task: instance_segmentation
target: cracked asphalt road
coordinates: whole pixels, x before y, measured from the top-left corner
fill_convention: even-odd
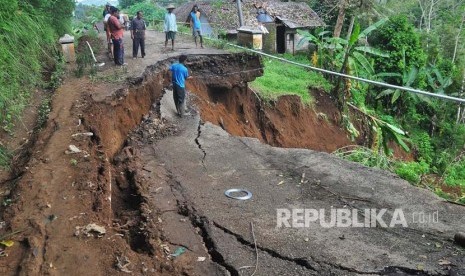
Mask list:
[[[214,264],[204,270],[202,275],[251,275],[255,266],[255,252],[250,223],[253,221],[259,256],[257,275],[465,275],[464,249],[456,246],[451,239],[456,232],[463,231],[465,220],[463,207],[447,203],[429,191],[412,186],[391,173],[369,168],[339,159],[331,155],[310,150],[273,148],[254,139],[231,136],[222,129],[209,123],[203,123],[197,114],[182,119],[175,116],[172,94],[168,91],[161,102],[161,116],[179,127],[179,134],[162,139],[143,152],[151,152],[155,155],[145,156],[145,160],[156,159],[158,163],[150,166],[161,165],[169,173],[171,180],[171,208],[179,210],[175,216],[188,218],[191,226],[181,225],[169,215],[164,215],[164,222],[172,221],[176,229],[183,227],[187,232],[176,237],[176,244],[189,244],[189,236],[196,236],[208,252]],[[352,210],[387,209],[386,216],[391,218],[395,209],[402,209],[409,227],[375,228],[337,227],[323,228],[316,222],[302,228],[277,227],[277,208],[309,208],[329,210],[333,208],[346,208]],[[245,188],[253,193],[252,199],[244,201],[233,200],[224,196],[224,191],[231,188]],[[416,212],[438,213],[438,222],[414,223]],[[166,193],[160,197],[160,201],[170,201]],[[199,243],[195,243],[193,252],[200,252]]]

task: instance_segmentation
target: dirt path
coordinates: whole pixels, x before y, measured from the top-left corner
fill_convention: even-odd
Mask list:
[[[16,187],[10,192],[13,204],[3,209],[3,221],[7,222],[0,230],[4,233],[21,232],[11,237],[15,242],[14,246],[7,249],[8,257],[0,258],[0,275],[42,275],[46,274],[59,275],[103,275],[114,274],[121,270],[115,264],[118,258],[127,258],[131,260],[131,266],[139,266],[139,271],[174,271],[173,265],[163,257],[167,261],[155,261],[161,251],[158,244],[153,246],[148,254],[137,254],[137,241],[131,241],[131,233],[115,219],[111,206],[111,165],[108,156],[114,154],[118,149],[96,147],[98,136],[90,137],[78,134],[89,132],[95,122],[86,122],[86,110],[93,102],[108,101],[121,86],[126,78],[136,79],[141,76],[147,66],[154,64],[157,60],[192,52],[192,44],[189,39],[179,39],[177,50],[173,52],[163,49],[162,34],[148,31],[147,44],[147,56],[143,59],[132,59],[132,51],[129,38],[125,41],[127,68],[116,68],[103,53],[98,57],[99,61],[105,61],[105,66],[99,68],[98,78],[93,80],[87,77],[76,79],[70,66],[65,82],[56,92],[53,98],[52,110],[46,125],[39,135],[28,164],[22,169],[24,173],[17,182],[4,184]],[[83,234],[78,228],[92,223],[105,227],[107,233],[101,238],[93,238],[97,233]],[[76,146],[83,152],[72,154],[65,154],[71,144]],[[218,52],[211,49],[205,49],[199,53]],[[158,242],[158,237],[154,233],[153,240]]]
[[[246,90],[246,84],[262,73],[258,57],[240,54],[234,55],[211,49],[194,49],[190,38],[180,38],[177,51],[164,51],[162,34],[150,31],[147,36],[147,56],[143,59],[131,59],[131,48],[126,38],[126,68],[116,68],[101,54],[98,59],[107,61],[95,78],[76,79],[70,71],[65,82],[56,92],[48,122],[39,135],[23,175],[10,185],[15,187],[11,192],[12,204],[3,209],[1,234],[20,231],[11,237],[15,244],[6,250],[9,256],[0,258],[0,274],[5,275],[121,275],[131,272],[135,275],[250,275],[257,265],[257,275],[464,275],[464,251],[449,240],[464,224],[463,207],[447,204],[430,192],[413,187],[391,174],[343,161],[327,154],[308,150],[273,148],[255,139],[234,137],[226,132],[233,122],[226,120],[225,106],[237,106],[233,114],[243,114],[240,105],[214,100],[220,98],[216,93],[233,93]],[[409,227],[323,228],[315,222],[304,228],[277,228],[277,208],[307,208],[322,209],[345,208],[350,210],[385,209],[391,217],[396,209],[403,209]],[[181,52],[189,55],[189,69],[202,80],[190,82],[192,115],[182,119],[175,117],[167,68]],[[284,113],[268,117],[270,121],[260,119],[261,112],[246,118],[258,125],[250,126],[268,143],[284,141],[287,137],[281,130],[286,124],[268,128],[273,118],[286,117]],[[240,201],[226,198],[223,191],[230,188],[246,188],[252,192],[252,200]],[[419,224],[414,222],[413,213],[439,213],[438,222]],[[201,112],[207,112],[218,127],[202,120],[193,103],[199,103]],[[82,152],[65,154],[71,144]],[[308,121],[317,127],[325,122],[314,118]],[[223,78],[228,71],[245,73]],[[219,118],[212,111],[216,107],[223,110]],[[282,104],[295,114],[296,108]],[[328,133],[339,133],[325,125]],[[79,134],[90,132],[92,136]]]

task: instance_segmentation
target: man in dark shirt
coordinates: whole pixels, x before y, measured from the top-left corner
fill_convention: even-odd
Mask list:
[[[131,25],[131,37],[133,41],[133,58],[137,58],[139,46],[140,44],[142,58],[146,57],[145,56],[145,33],[146,27],[145,22],[143,19],[143,15],[142,11],[138,11],[137,13],[137,17],[132,20]]]

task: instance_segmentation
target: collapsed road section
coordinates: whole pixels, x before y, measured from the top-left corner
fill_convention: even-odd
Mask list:
[[[16,237],[20,245],[10,251],[9,259],[0,259],[4,275],[64,275],[72,271],[77,275],[105,275],[131,272],[137,275],[252,275],[322,275],[461,275],[465,274],[464,251],[450,239],[464,224],[463,207],[447,203],[428,191],[414,187],[392,174],[338,159],[328,154],[304,149],[290,149],[273,147],[262,142],[277,146],[286,145],[286,128],[293,129],[292,124],[273,124],[273,117],[282,117],[304,127],[300,132],[304,138],[306,122],[298,120],[308,112],[296,99],[281,102],[288,112],[267,110],[246,84],[262,74],[260,58],[245,54],[190,56],[187,65],[195,78],[189,83],[191,116],[179,119],[175,114],[167,68],[175,58],[160,61],[146,69],[143,75],[129,79],[128,84],[108,93],[102,93],[93,85],[83,98],[75,89],[83,85],[74,79],[63,86],[54,100],[54,110],[34,152],[26,173],[16,182],[14,205],[5,211],[4,218],[10,231],[20,230]],[[365,210],[383,210],[387,218],[397,218],[401,211],[406,221],[384,225],[378,220],[361,226],[332,224],[332,210],[368,217]],[[224,191],[236,188],[246,189],[253,195],[249,200],[238,200],[226,197]],[[419,212],[438,215],[426,223],[420,223],[414,219]],[[234,133],[234,126],[242,124],[256,134]],[[323,121],[317,120],[307,126],[316,134],[319,127],[326,128]],[[71,144],[80,151],[63,153]],[[72,136],[77,133],[90,133],[91,136]],[[236,137],[230,134],[252,136],[257,138]],[[311,217],[302,216],[305,209]]]

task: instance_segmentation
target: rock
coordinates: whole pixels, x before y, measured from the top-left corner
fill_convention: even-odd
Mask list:
[[[94,223],[92,223],[85,226],[84,231],[88,233],[94,232],[100,235],[102,235],[106,233],[106,229],[105,228]]]
[[[92,223],[83,227],[77,226],[76,225],[76,230],[74,234],[75,236],[79,236],[83,235],[89,237],[94,235],[92,234],[97,234],[97,237],[101,237],[106,233],[106,229],[102,226],[100,226],[94,223]]]
[[[88,136],[90,137],[94,135],[92,132],[86,132],[82,133],[76,133],[70,136],[74,137],[83,136]]]
[[[79,148],[74,145],[69,145],[68,150],[64,152],[66,153],[64,154],[72,154],[79,153],[82,151]]]

